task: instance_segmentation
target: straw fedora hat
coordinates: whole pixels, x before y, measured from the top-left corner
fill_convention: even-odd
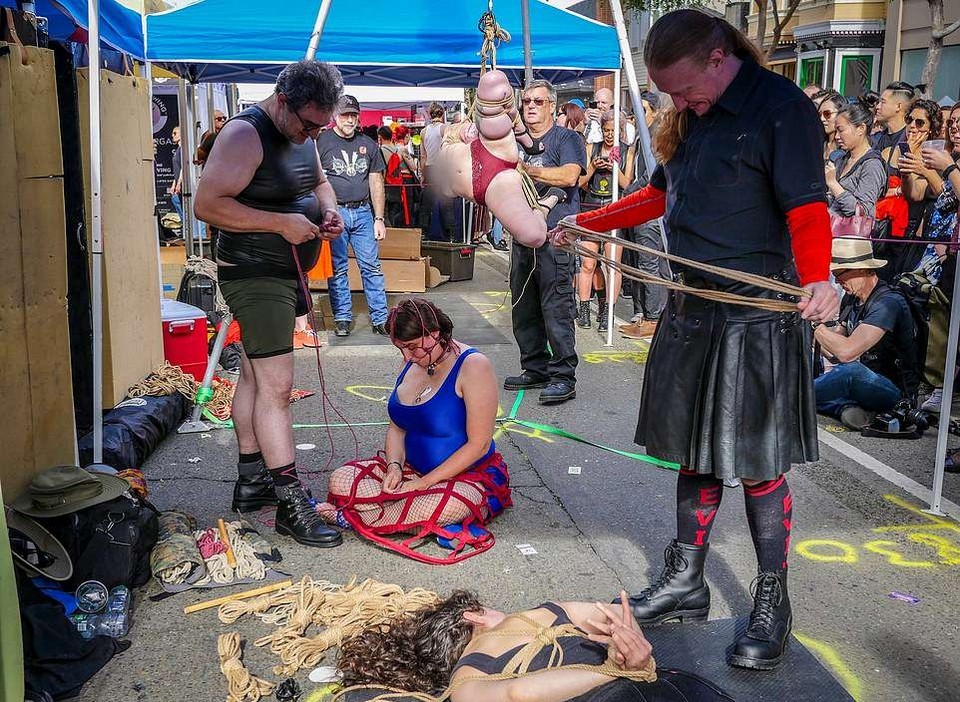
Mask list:
[[[6,512],[7,525],[10,533],[11,553],[16,563],[33,575],[41,575],[59,582],[69,580],[73,574],[73,564],[65,548],[46,528],[30,517],[17,513],[11,509]]]
[[[76,466],[56,466],[34,476],[26,492],[13,501],[12,508],[21,513],[35,517],[46,518],[70,514],[91,506],[117,498],[129,489],[129,483],[120,478],[105,474],[88,472]]]
[[[832,244],[831,272],[846,270],[869,269],[877,269],[886,265],[887,261],[875,258],[871,240],[862,238],[835,238]]]

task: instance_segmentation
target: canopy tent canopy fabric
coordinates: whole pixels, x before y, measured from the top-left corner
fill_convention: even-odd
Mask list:
[[[440,4],[434,0],[415,0],[400,6],[390,0],[344,1],[333,0],[316,56],[339,67],[346,83],[354,85],[475,87],[479,76],[481,34],[477,23],[487,8],[487,0],[459,0]],[[202,0],[192,5],[147,17],[147,58],[195,82],[272,82],[285,65],[303,58],[321,0],[294,0],[284,3],[282,13],[258,0]],[[530,0],[532,60],[538,76],[554,83],[567,82],[619,69],[620,57],[614,28],[537,0]],[[514,37],[510,43],[501,43],[497,52],[497,68],[506,71],[515,85],[522,84],[524,65],[520,0],[497,0],[494,9],[498,23]]]
[[[140,61],[145,58],[143,27],[142,16],[137,12],[122,5],[115,0],[100,0],[99,6],[101,42]],[[37,16],[46,18],[48,22],[48,36],[61,42],[72,41],[86,43],[86,34],[88,27],[88,0],[35,0],[35,12]],[[18,0],[0,0],[0,7],[20,9]]]

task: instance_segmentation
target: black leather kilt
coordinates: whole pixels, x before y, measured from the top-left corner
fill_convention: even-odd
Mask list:
[[[673,290],[654,337],[645,370],[638,424],[635,439],[652,456],[681,464],[686,469],[722,478],[773,479],[789,470],[791,464],[818,460],[818,446],[812,364],[812,330],[798,313],[781,313],[711,301]],[[785,299],[780,294],[741,283],[717,285],[687,276],[686,285],[708,287],[754,297]],[[794,276],[786,273],[776,278],[794,282]]]

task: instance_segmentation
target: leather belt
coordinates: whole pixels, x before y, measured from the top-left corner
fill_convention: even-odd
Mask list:
[[[350,209],[358,209],[368,205],[370,201],[367,198],[362,200],[345,202],[337,202],[338,206],[343,207]]]

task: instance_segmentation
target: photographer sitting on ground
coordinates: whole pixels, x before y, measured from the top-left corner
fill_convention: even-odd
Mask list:
[[[814,337],[826,355],[840,362],[835,368],[814,380],[817,411],[836,417],[848,428],[859,430],[871,422],[875,414],[891,410],[902,398],[915,399],[921,375],[916,340],[918,331],[905,296],[879,279],[876,272],[886,261],[874,258],[871,241],[864,239],[839,239],[834,239],[831,271],[845,292],[841,304],[839,322],[815,325]]]

